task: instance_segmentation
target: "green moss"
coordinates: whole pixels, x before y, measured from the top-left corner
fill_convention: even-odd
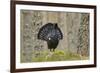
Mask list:
[[[78,60],[89,59],[87,58],[82,57],[78,54],[72,53],[67,51],[59,50],[55,50],[55,52],[51,52],[46,50],[47,51],[43,50],[45,51],[38,52],[38,55],[33,57],[32,60],[34,62],[43,62],[47,61],[45,62],[50,61],[63,61],[74,60]],[[35,53],[34,52],[34,54],[35,54]]]

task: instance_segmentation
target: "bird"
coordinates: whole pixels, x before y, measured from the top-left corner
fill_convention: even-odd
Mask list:
[[[63,34],[60,28],[59,28],[57,23],[46,23],[46,24],[42,26],[39,30],[39,31],[37,35],[38,40],[39,39],[47,42],[48,50],[49,48],[51,52],[54,52],[57,47],[59,43],[59,40],[63,39]]]

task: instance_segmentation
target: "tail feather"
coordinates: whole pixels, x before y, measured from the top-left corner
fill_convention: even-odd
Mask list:
[[[42,26],[42,28],[40,28],[38,35],[38,39],[45,40],[49,39],[47,38],[49,34],[53,33],[52,34],[54,33],[57,37],[58,39],[62,39],[63,37],[62,33],[60,29],[57,25],[56,23],[56,27],[55,29],[54,24],[50,23],[45,24],[47,25]],[[52,36],[54,35],[49,35]]]

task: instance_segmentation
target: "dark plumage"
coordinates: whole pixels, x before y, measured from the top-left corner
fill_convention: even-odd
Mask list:
[[[38,33],[38,39],[40,39],[46,41],[47,41],[48,49],[50,49],[50,51],[54,51],[57,46],[59,42],[59,39],[60,41],[63,37],[63,35],[60,29],[57,24],[49,23],[46,24],[40,28],[39,32]]]

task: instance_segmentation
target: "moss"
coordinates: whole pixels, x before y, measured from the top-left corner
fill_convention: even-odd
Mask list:
[[[55,50],[55,52],[45,51],[43,51],[39,52],[38,56],[34,56],[32,59],[33,62],[43,62],[47,61],[45,62],[50,61],[63,61],[74,60],[78,60],[89,59],[85,57],[82,57],[78,54],[72,53],[67,51],[59,50]]]

